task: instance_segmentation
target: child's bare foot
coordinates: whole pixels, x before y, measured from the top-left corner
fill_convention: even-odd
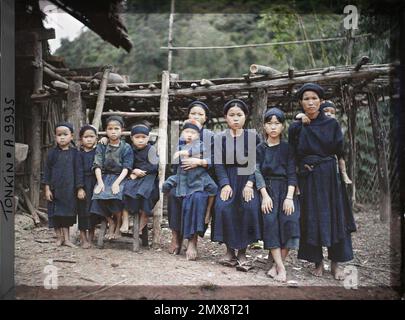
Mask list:
[[[276,265],[274,262],[272,266],[270,269],[267,273],[267,277],[268,276],[272,278],[275,278],[277,274],[277,270]]]
[[[64,242],[63,240],[59,238],[60,239],[57,239],[56,244],[57,246],[61,246],[65,243]]]
[[[311,274],[318,277],[322,277],[323,276],[324,268],[324,264],[322,260],[320,263],[315,263],[315,267],[311,272]]]
[[[123,222],[123,223],[120,229],[120,232],[125,234],[129,232],[129,223],[128,221],[124,219]]]
[[[195,234],[192,238],[188,240],[187,248],[186,252],[186,256],[187,260],[195,261],[197,259],[198,255],[197,248],[198,236]]]
[[[86,249],[90,248],[91,246],[91,244],[87,241],[83,241],[81,244],[81,248]]]
[[[108,232],[105,236],[105,239],[109,240],[114,239],[114,233],[116,224],[115,223],[113,219],[109,219],[108,223],[109,227],[108,228]]]
[[[71,248],[77,248],[77,246],[73,244],[70,240],[65,240],[64,245]]]
[[[276,266],[277,274],[274,278],[277,281],[282,282],[286,282],[286,271],[284,266]]]
[[[343,269],[339,267],[338,263],[336,262],[331,262],[331,272],[335,279],[335,280],[342,281],[345,279],[345,275]]]

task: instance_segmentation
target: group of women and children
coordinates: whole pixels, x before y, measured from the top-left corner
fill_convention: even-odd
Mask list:
[[[168,197],[168,216],[172,237],[169,253],[180,254],[183,239],[187,239],[186,258],[196,260],[198,236],[202,237],[211,222],[211,240],[226,244],[226,253],[219,262],[227,266],[247,268],[252,264],[246,257],[246,248],[261,239],[274,263],[266,275],[280,281],[286,281],[285,259],[291,249],[298,249],[298,258],[315,263],[313,275],[320,276],[324,273],[323,247],[327,247],[333,276],[338,280],[344,280],[344,272],[338,264],[353,259],[351,235],[356,229],[345,184],[350,183],[343,158],[343,136],[341,128],[335,117],[335,108],[332,102],[324,101],[324,89],[317,84],[307,83],[298,90],[297,95],[302,110],[289,125],[288,142],[282,139],[285,122],[285,114],[277,107],[268,108],[263,117],[263,128],[263,141],[255,131],[243,128],[251,108],[243,101],[235,98],[224,105],[223,112],[228,128],[217,135],[203,127],[209,118],[209,107],[202,101],[193,101],[188,108],[188,119],[184,122],[176,153],[173,158],[172,175],[164,182],[162,190]],[[102,219],[107,219],[109,230],[105,237],[113,240],[129,230],[128,214],[139,214],[140,231],[144,228],[155,204],[159,200],[158,161],[157,149],[149,142],[150,127],[142,122],[131,128],[132,147],[121,138],[124,123],[120,117],[110,116],[106,122],[107,139],[97,144],[97,129],[87,124],[80,129],[80,150],[72,146],[73,128],[69,123],[57,124],[55,131],[56,147],[50,150],[44,172],[45,195],[48,202],[49,227],[56,230],[57,245],[75,246],[69,241],[69,227],[75,223],[77,214],[82,248],[91,247],[96,224]]]

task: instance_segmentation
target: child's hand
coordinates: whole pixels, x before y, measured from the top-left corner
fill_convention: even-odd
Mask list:
[[[270,214],[273,208],[273,203],[271,197],[268,195],[264,196],[263,196],[261,205],[261,209],[264,214]]]
[[[94,190],[95,195],[96,194],[100,194],[99,193],[105,190],[105,188],[104,183],[100,183],[102,184],[97,184]]]
[[[132,172],[132,174],[136,175],[138,177],[144,177],[147,173],[146,171],[139,169],[134,169]]]
[[[301,118],[302,123],[308,125],[306,124],[310,124],[311,120],[305,115]]]
[[[182,151],[177,151],[174,155],[174,159],[175,159],[181,156],[186,157],[190,156],[189,155],[189,152],[186,150],[180,150]]]
[[[221,190],[220,197],[222,201],[227,201],[231,196],[232,198],[232,193],[233,193],[232,189],[230,185],[225,185]]]
[[[114,194],[118,194],[120,190],[120,188],[119,184],[118,184],[114,182],[112,185],[112,193]]]
[[[137,177],[135,174],[131,173],[130,175],[130,179],[135,180]]]
[[[46,188],[45,193],[45,197],[47,201],[53,201],[53,195],[50,189],[48,188]]]
[[[107,137],[103,137],[97,142],[102,144],[104,145],[107,145],[108,143],[108,138]]]
[[[201,160],[193,157],[194,158],[190,158],[184,159],[183,158],[182,163],[181,167],[185,170],[187,171],[187,170],[195,168],[201,165]]]
[[[242,193],[244,200],[247,202],[251,201],[254,197],[253,187],[249,185],[246,185],[243,190]]]
[[[284,211],[286,215],[291,215],[294,211],[295,210],[293,200],[291,199],[286,198],[283,203],[283,211]]]
[[[212,216],[211,215],[209,212],[207,212],[205,218],[205,224],[208,225],[210,224]]]
[[[347,184],[352,184],[352,182],[348,176],[346,172],[342,172],[342,177],[346,185]]]
[[[78,191],[77,196],[79,200],[84,200],[86,196],[86,193],[84,189],[80,188]]]

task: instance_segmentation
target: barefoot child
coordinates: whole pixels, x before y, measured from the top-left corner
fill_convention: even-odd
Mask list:
[[[200,166],[186,171],[179,165],[177,169],[176,175],[171,176],[163,183],[163,192],[168,193],[173,187],[175,190],[175,196],[182,199],[182,207],[181,222],[182,228],[181,233],[188,241],[186,256],[188,260],[196,260],[197,256],[197,247],[198,235],[202,237],[211,218],[211,211],[215,197],[217,193],[217,186],[213,180],[209,175],[206,168]],[[204,146],[200,139],[201,124],[195,120],[189,119],[184,122],[182,133],[181,133],[184,144],[179,144],[179,150],[175,153],[174,158],[182,160],[192,157],[201,157],[204,152]]]
[[[48,203],[48,207],[49,227],[55,229],[57,240],[56,244],[59,246],[63,245],[71,247],[76,247],[70,240],[69,227],[73,226],[76,221],[76,196],[75,173],[75,166],[77,154],[77,150],[71,144],[73,137],[73,127],[70,123],[64,122],[56,125],[55,132],[56,147],[49,150],[44,170],[44,174],[42,182],[45,184],[45,196]]]
[[[148,217],[153,214],[152,210],[159,198],[158,167],[158,160],[156,148],[149,143],[150,126],[139,124],[133,127],[131,131],[131,138],[133,145],[133,153],[134,161],[130,175],[130,179],[126,181],[124,189],[124,201],[123,222],[121,229],[123,233],[128,232],[129,225],[128,216],[128,212],[132,214],[140,214],[140,220],[139,232],[141,233],[143,229],[147,224]]]
[[[300,232],[299,227],[299,205],[297,197],[294,194],[297,182],[295,162],[292,148],[290,148],[287,142],[281,140],[281,135],[284,129],[285,115],[279,108],[272,108],[267,110],[264,116],[264,128],[266,140],[257,146],[257,165],[256,180],[257,188],[260,192],[262,196],[263,239],[264,243],[264,249],[269,249],[274,262],[272,267],[267,274],[276,280],[282,282],[286,281],[286,271],[283,261],[285,261],[290,249],[298,249]]]
[[[215,169],[218,181],[220,192],[215,199],[213,223],[213,241],[226,244],[226,254],[219,262],[224,265],[240,267],[247,271],[252,266],[246,257],[246,247],[261,238],[261,219],[259,195],[254,187],[256,159],[256,146],[260,143],[260,139],[255,132],[243,129],[249,112],[249,108],[242,100],[236,99],[227,102],[224,106],[223,113],[228,126],[226,130],[215,137],[214,150]],[[249,159],[252,159],[252,169]],[[237,255],[234,254],[237,249]]]
[[[96,150],[95,149],[97,138],[97,132],[96,128],[90,125],[85,125],[80,129],[79,136],[81,140],[81,147],[77,159],[76,184],[78,189],[77,194],[78,200],[78,227],[80,231],[80,239],[82,248],[89,248],[94,238],[95,223],[94,216],[90,215],[91,200],[93,195],[93,191],[96,183],[96,178],[92,169]]]
[[[93,194],[91,208],[90,212],[106,218],[109,226],[109,231],[105,239],[116,239],[120,237],[120,231],[123,205],[122,201],[123,197],[124,180],[132,168],[133,162],[133,153],[130,145],[120,139],[124,124],[122,118],[117,116],[110,116],[106,122],[106,130],[108,141],[108,145],[100,144],[97,145],[93,168],[97,181]]]
[[[336,106],[330,101],[328,100],[321,103],[320,107],[320,111],[323,111],[326,116],[331,118],[336,119]],[[345,184],[352,184],[352,182],[347,174],[346,165],[343,156],[342,156],[338,159],[338,163],[342,178]],[[303,113],[298,113],[295,118],[298,120],[301,119],[301,121],[305,124],[309,124],[311,120]]]

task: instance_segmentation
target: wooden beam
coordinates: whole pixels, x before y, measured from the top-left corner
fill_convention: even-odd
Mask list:
[[[45,66],[43,68],[44,73],[50,77],[54,79],[68,84],[69,82],[69,80],[53,71],[49,68]]]
[[[159,116],[159,112],[127,112],[116,111],[112,112],[103,112],[102,115],[105,116],[109,116],[116,115],[118,116],[131,118],[142,117]]]
[[[96,104],[95,113],[93,118],[92,125],[96,127],[98,131],[100,129],[101,121],[101,115],[103,110],[105,99],[105,93],[107,88],[108,80],[109,75],[112,69],[112,66],[106,66],[103,72],[102,77],[99,88],[97,100]]]
[[[271,67],[262,65],[254,64],[252,64],[249,69],[251,74],[259,74],[263,75],[272,76],[281,74],[281,72]]]
[[[380,190],[379,197],[380,195],[380,208],[379,206],[380,220],[383,222],[388,222],[391,212],[391,199],[390,190],[388,169],[387,154],[385,147],[385,138],[384,133],[381,127],[380,119],[376,101],[371,91],[368,91],[367,95],[369,107],[370,114],[370,118],[372,127],[375,149],[377,161],[377,167]]]
[[[386,66],[384,67],[372,68],[356,71],[352,70],[344,71],[337,71],[332,73],[328,73],[324,75],[317,73],[299,77],[296,74],[293,79],[289,79],[287,74],[286,78],[272,79],[246,83],[233,83],[221,84],[208,87],[199,86],[195,88],[175,89],[169,89],[169,96],[174,97],[186,97],[201,96],[209,94],[221,94],[222,92],[251,91],[259,88],[280,89],[285,89],[291,86],[298,85],[308,82],[326,83],[326,84],[334,81],[364,79],[371,80],[380,76],[390,74],[394,69],[390,66]],[[104,95],[107,97],[140,98],[155,98],[161,96],[161,90],[156,89],[152,92],[149,90],[141,90],[121,92],[108,92]]]
[[[159,190],[162,190],[162,186],[165,180],[165,170],[167,162],[167,149],[168,133],[167,135],[168,127],[168,113],[169,95],[168,93],[170,84],[170,80],[169,71],[163,71],[162,76],[162,86],[160,103],[159,118],[159,136],[157,149],[159,154]],[[163,213],[163,194],[164,193],[160,192],[159,200],[157,204],[153,213],[153,245],[155,248],[161,246],[161,224]]]

